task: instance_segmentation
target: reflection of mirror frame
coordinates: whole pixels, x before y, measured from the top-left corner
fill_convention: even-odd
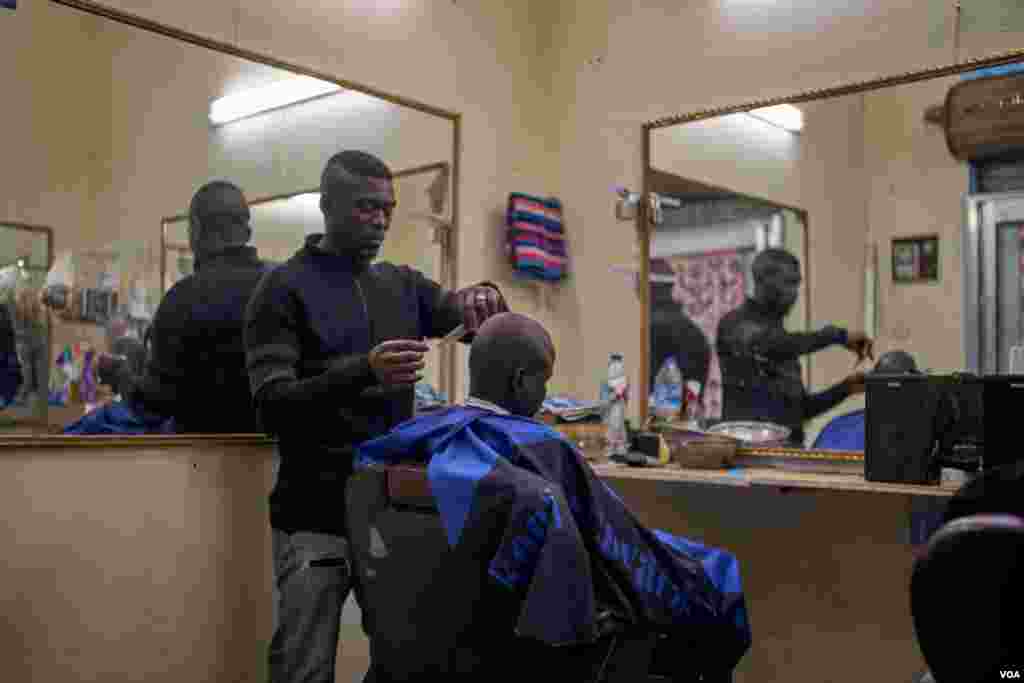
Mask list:
[[[657,129],[780,104],[793,104],[859,93],[923,81],[988,67],[1024,61],[1024,48],[987,57],[963,61],[932,68],[825,88],[805,91],[796,94],[658,118],[644,123],[642,127],[642,167],[644,171],[642,197],[648,197],[651,190],[647,170],[651,168],[651,131]],[[648,372],[650,348],[650,299],[648,287],[640,287],[641,323],[641,351],[638,395],[640,424],[646,424],[649,412],[649,383]],[[636,220],[640,259],[639,269],[641,282],[649,281],[650,232],[648,228],[648,202],[641,201]],[[811,317],[810,301],[807,316]]]
[[[47,274],[53,266],[54,260],[54,232],[51,227],[24,223],[15,221],[6,221],[0,220],[0,226],[44,235],[46,240],[46,261],[45,270]],[[45,315],[47,364],[48,372],[53,362],[53,330],[52,317],[48,307],[41,306]],[[47,419],[44,412],[43,420],[41,426],[46,429]],[[46,411],[50,407],[46,404]]]
[[[457,281],[458,236],[460,209],[461,114],[345,80],[322,72],[227,43],[171,27],[140,16],[107,7],[91,0],[49,0],[54,3],[207,49],[220,53],[298,74],[334,83],[348,90],[354,90],[391,103],[451,121],[452,129],[450,220],[446,249],[448,257],[439,282],[445,289],[455,289]],[[455,387],[455,348],[447,344],[441,352],[442,377],[447,387]]]

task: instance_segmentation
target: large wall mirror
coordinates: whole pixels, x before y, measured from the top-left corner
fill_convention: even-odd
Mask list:
[[[81,354],[111,350],[119,334],[143,337],[165,291],[192,268],[184,214],[196,189],[213,179],[226,179],[241,187],[252,204],[253,243],[264,260],[282,262],[298,251],[306,235],[324,230],[317,199],[320,174],[327,159],[343,149],[360,149],[378,156],[395,172],[398,206],[381,258],[414,267],[446,286],[454,285],[458,174],[458,115],[114,11],[87,1],[22,3],[0,23],[0,43],[25,57],[4,72],[6,126],[0,136],[9,157],[24,160],[5,188],[8,220],[53,226],[54,262],[73,274],[73,286],[106,304],[85,320],[76,314],[56,318],[45,365],[52,370],[67,349],[78,364]],[[426,383],[450,395],[454,369],[450,349],[431,355]],[[45,430],[51,433],[81,415],[88,400],[49,404]],[[1,243],[0,266],[7,267],[18,251]],[[73,59],[60,58],[42,46],[56,44]]]
[[[648,398],[661,365],[673,351],[691,369],[706,343],[712,355],[699,372],[704,385],[703,411],[710,420],[727,418],[722,407],[723,384],[715,353],[717,327],[722,317],[752,294],[751,259],[764,248],[781,247],[799,259],[803,280],[797,301],[783,322],[790,332],[814,331],[830,324],[865,332],[875,339],[876,356],[892,349],[910,351],[921,368],[943,372],[984,369],[986,362],[996,371],[1012,346],[1021,346],[1021,253],[1022,198],[1024,167],[1015,161],[972,163],[956,160],[947,146],[942,110],[949,89],[961,81],[1023,70],[1020,52],[897,77],[653,121],[645,125],[645,184],[638,226],[643,262],[639,270],[649,284],[642,291],[646,376],[641,376],[641,396]],[[840,346],[802,357],[802,372],[808,392],[820,391],[846,378],[854,369],[856,358]],[[863,396],[855,396],[805,423],[807,444],[832,416],[863,407]],[[640,416],[646,420],[655,408],[645,400]],[[987,296],[999,302],[996,307],[982,305]]]

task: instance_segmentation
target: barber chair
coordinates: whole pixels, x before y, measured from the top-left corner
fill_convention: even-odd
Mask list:
[[[399,465],[357,471],[348,484],[346,510],[351,541],[355,591],[363,611],[364,627],[369,638],[374,682],[438,680],[537,680],[553,676],[571,683],[635,683],[645,681],[702,681],[699,676],[667,678],[650,674],[660,636],[604,620],[603,636],[591,645],[553,647],[515,635],[518,599],[492,582],[486,569],[502,537],[504,520],[497,514],[489,524],[479,524],[467,529],[458,547],[451,549],[429,485],[425,468]]]
[[[951,521],[934,534],[923,555],[915,564],[911,581],[911,605],[914,625],[921,651],[937,683],[969,683],[1020,678],[1024,673],[1024,640],[1020,621],[1024,613],[1024,518],[1011,515],[971,515]]]

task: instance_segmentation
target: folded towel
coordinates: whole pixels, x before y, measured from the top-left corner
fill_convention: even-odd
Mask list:
[[[513,267],[518,274],[548,281],[556,281],[564,278],[568,271],[568,257],[562,223],[562,207],[560,201],[554,198],[540,198],[520,193],[511,193],[509,199],[507,218],[507,247]]]

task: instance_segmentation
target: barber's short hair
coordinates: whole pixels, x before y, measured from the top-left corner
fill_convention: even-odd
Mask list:
[[[791,253],[783,249],[777,248],[769,248],[759,252],[754,259],[752,266],[752,270],[755,280],[759,280],[774,275],[786,265],[799,269],[800,265],[799,259]]]
[[[230,220],[237,223],[246,222],[248,218],[248,205],[243,192],[237,185],[225,180],[215,180],[204,185],[195,192],[190,203],[189,214],[198,220],[201,224],[212,217],[217,217],[218,220]],[[236,193],[241,201],[241,205],[246,207],[245,214],[236,216],[232,214],[226,214],[217,208],[215,202],[218,197],[230,193]]]
[[[330,186],[336,182],[339,176],[350,175],[369,178],[375,178],[391,180],[393,176],[392,172],[386,164],[378,158],[368,153],[356,150],[346,150],[332,156],[326,164],[321,176],[321,192],[326,193]]]

